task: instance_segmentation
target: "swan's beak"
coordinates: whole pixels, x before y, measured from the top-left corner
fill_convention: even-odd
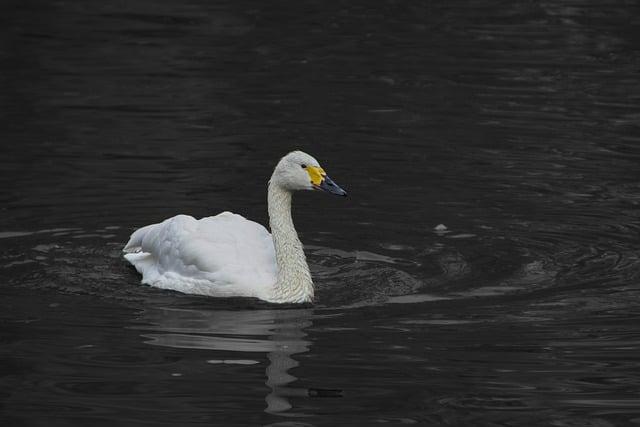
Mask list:
[[[318,188],[331,194],[342,196],[347,196],[347,192],[341,188],[327,176],[325,175]]]
[[[322,190],[331,194],[342,196],[347,196],[347,193],[328,177],[322,168],[313,166],[309,166],[306,168],[310,177],[313,187],[318,190]]]

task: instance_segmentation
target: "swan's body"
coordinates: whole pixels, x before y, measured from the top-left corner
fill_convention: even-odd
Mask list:
[[[272,235],[261,225],[238,215],[228,212],[198,220],[186,215],[178,215],[162,222],[141,228],[134,232],[124,249],[125,257],[142,275],[142,282],[159,288],[170,289],[186,293],[220,297],[238,296],[259,298],[271,302],[286,303],[299,303],[312,301],[314,294],[313,284],[302,246],[294,227],[291,215],[292,190],[321,189],[335,194],[347,195],[329,179],[313,157],[301,152],[293,152],[282,158],[276,167],[269,183],[268,192],[268,208]]]
[[[271,288],[275,284],[277,273],[274,247],[271,236],[265,228],[259,224],[229,212],[224,212],[216,216],[203,218],[199,220],[187,215],[179,215],[168,219],[160,223],[147,226],[135,231],[124,251],[140,251],[125,254],[125,258],[134,265],[141,274],[143,283],[166,289],[170,289],[186,293],[214,296],[246,296],[267,299]]]

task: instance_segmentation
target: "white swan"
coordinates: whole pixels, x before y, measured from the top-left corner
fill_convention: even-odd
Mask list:
[[[178,215],[159,223],[146,226],[135,231],[124,248],[125,257],[142,275],[142,283],[160,288],[176,290],[185,293],[221,297],[239,296],[252,297],[275,303],[300,303],[313,301],[314,288],[302,245],[295,230],[291,215],[292,192],[298,190],[323,190],[332,194],[346,196],[346,192],[331,180],[313,157],[300,151],[294,151],[283,157],[275,168],[268,185],[268,211],[272,235],[261,225],[236,214],[225,212],[198,220],[186,215]]]

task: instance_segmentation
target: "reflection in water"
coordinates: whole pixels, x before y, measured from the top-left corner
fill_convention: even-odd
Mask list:
[[[298,378],[287,372],[299,364],[290,356],[308,351],[311,342],[304,339],[307,335],[303,330],[311,325],[312,309],[281,310],[255,310],[241,311],[162,308],[152,308],[144,311],[141,318],[148,325],[141,328],[159,332],[143,334],[149,344],[177,348],[203,349],[244,353],[267,353],[269,364],[266,369],[266,384],[271,390],[265,398],[267,405],[265,411],[269,413],[277,413],[289,410],[292,406],[288,400],[287,396],[309,396],[310,390],[285,387]],[[242,355],[237,358],[218,358],[207,361],[213,364],[248,364],[259,363]]]

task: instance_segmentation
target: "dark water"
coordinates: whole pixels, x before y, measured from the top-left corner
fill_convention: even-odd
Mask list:
[[[320,426],[381,424],[611,426],[640,424],[640,43],[640,9],[636,2],[613,1],[499,2],[324,2],[112,1],[6,1],[0,7],[0,343],[0,420],[3,425],[247,425]],[[132,229],[180,213],[203,217],[229,209],[266,224],[266,182],[278,157],[297,147],[312,153],[351,196],[345,200],[306,193],[296,197],[294,214],[316,281],[318,302],[313,306],[281,308],[251,300],[221,300],[189,296],[145,287],[119,254]]]

